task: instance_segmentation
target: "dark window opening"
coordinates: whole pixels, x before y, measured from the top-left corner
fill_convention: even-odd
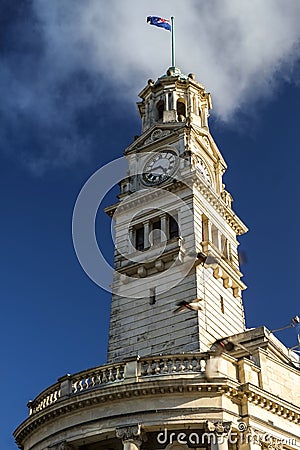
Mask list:
[[[169,93],[168,96],[168,109],[171,110],[173,106],[172,103],[172,93]]]
[[[169,238],[171,239],[175,238],[179,236],[179,229],[177,220],[174,217],[170,216],[169,219]]]
[[[152,230],[159,229],[161,228],[161,224],[160,220],[156,220],[158,221],[152,222]]]
[[[152,305],[154,305],[156,302],[156,288],[154,287],[155,288],[150,288],[149,304]]]
[[[156,107],[157,109],[157,120],[162,120],[163,118],[163,112],[165,108],[164,107],[164,102],[165,101],[161,100],[157,103]]]
[[[135,230],[135,246],[137,250],[143,250],[144,248],[144,227],[140,227]]]
[[[178,121],[182,122],[183,121],[185,120],[186,116],[186,106],[184,101],[179,99],[177,102],[177,113]]]

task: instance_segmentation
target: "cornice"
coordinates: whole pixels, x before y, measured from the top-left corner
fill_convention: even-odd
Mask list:
[[[145,204],[149,200],[158,199],[163,196],[165,192],[172,191],[170,192],[176,191],[183,187],[189,187],[179,180],[174,183],[170,182],[161,186],[157,189],[153,188],[148,190],[147,189],[139,191],[135,191],[134,194],[140,194],[140,196],[135,195],[133,199],[130,199],[130,195],[126,197],[126,203],[119,202],[105,208],[104,211],[108,214],[112,216],[117,207],[119,212],[127,211],[133,208],[138,207]],[[190,193],[185,196],[184,199],[192,198],[192,190]]]
[[[220,196],[218,196],[195,172],[194,179],[195,185],[201,195],[226,221],[235,232],[237,235],[241,235],[247,232],[249,230],[246,226],[233,210],[227,206]]]
[[[27,437],[39,427],[48,421],[53,420],[75,411],[105,403],[129,399],[134,399],[158,396],[182,395],[196,392],[198,396],[212,396],[224,395],[236,402],[242,403],[246,400],[256,405],[288,420],[296,424],[300,424],[300,408],[249,383],[241,385],[234,381],[227,378],[219,378],[212,380],[208,383],[199,373],[198,376],[193,375],[167,376],[161,375],[144,377],[137,382],[118,382],[109,386],[99,387],[77,394],[73,394],[66,398],[62,398],[52,405],[41,411],[29,417],[18,427],[14,433],[15,438],[18,445],[22,444],[23,440]]]
[[[138,381],[133,383],[127,382],[122,382],[107,386],[89,390],[89,391],[71,395],[67,398],[62,398],[52,405],[41,411],[29,417],[15,430],[14,435],[16,442],[20,446],[25,438],[33,432],[40,426],[51,420],[56,419],[72,412],[85,408],[89,408],[93,406],[110,402],[131,399],[144,398],[158,396],[182,395],[186,393],[200,393],[204,395],[209,394],[222,395],[227,392],[231,387],[236,386],[234,382],[225,378],[220,378],[214,382],[207,383],[200,374],[197,379],[194,375],[190,376],[157,376],[145,377]]]
[[[174,86],[183,86],[187,88],[192,87],[204,93],[205,89],[204,85],[194,79],[187,77],[183,80],[180,75],[181,74],[175,75],[170,75],[168,76],[165,74],[160,77],[154,82],[154,80],[149,80],[147,85],[141,90],[138,96],[143,100],[153,91],[155,92],[161,90],[161,88],[167,86],[167,87],[171,86],[174,90]]]
[[[247,383],[240,386],[237,395],[242,399],[246,399],[250,402],[264,409],[271,411],[272,413],[283,417],[294,423],[299,424],[300,422],[300,407],[299,407],[288,402],[275,395],[272,394],[250,383]]]
[[[163,190],[173,192],[177,191],[184,187],[187,187],[191,189],[195,186],[204,199],[221,215],[238,236],[247,232],[249,230],[239,217],[235,214],[233,210],[226,205],[220,196],[219,196],[197,175],[196,171],[194,171],[182,176],[182,179],[163,185],[156,192],[152,188],[148,193],[147,190],[141,191],[141,195],[138,199],[135,195],[134,200],[130,200],[130,195],[126,197],[126,201],[122,206],[122,202],[119,202],[105,208],[104,210],[108,215],[112,216],[117,208],[121,212],[144,204],[148,200],[158,199],[162,195],[161,191]],[[192,193],[187,196],[191,197]],[[136,191],[137,194],[140,191]]]

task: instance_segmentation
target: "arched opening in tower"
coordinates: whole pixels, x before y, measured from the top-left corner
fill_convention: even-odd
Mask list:
[[[181,122],[185,121],[186,117],[186,107],[184,99],[178,99],[177,102],[177,118],[179,122]]]
[[[159,100],[156,106],[157,112],[157,120],[162,120],[163,118],[163,112],[165,108],[164,102],[163,100]]]

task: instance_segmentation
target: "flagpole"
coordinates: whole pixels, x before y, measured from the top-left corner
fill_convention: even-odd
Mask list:
[[[175,67],[175,35],[174,22],[174,18],[172,15],[171,20],[171,56],[172,54],[171,62],[171,66],[174,67]]]

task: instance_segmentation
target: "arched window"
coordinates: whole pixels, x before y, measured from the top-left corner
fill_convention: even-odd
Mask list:
[[[163,112],[165,108],[164,106],[164,102],[165,101],[161,100],[156,104],[157,114],[157,120],[162,120],[163,118]]]
[[[181,122],[185,121],[186,115],[186,108],[185,101],[182,99],[178,99],[177,102],[177,117],[179,122]]]

